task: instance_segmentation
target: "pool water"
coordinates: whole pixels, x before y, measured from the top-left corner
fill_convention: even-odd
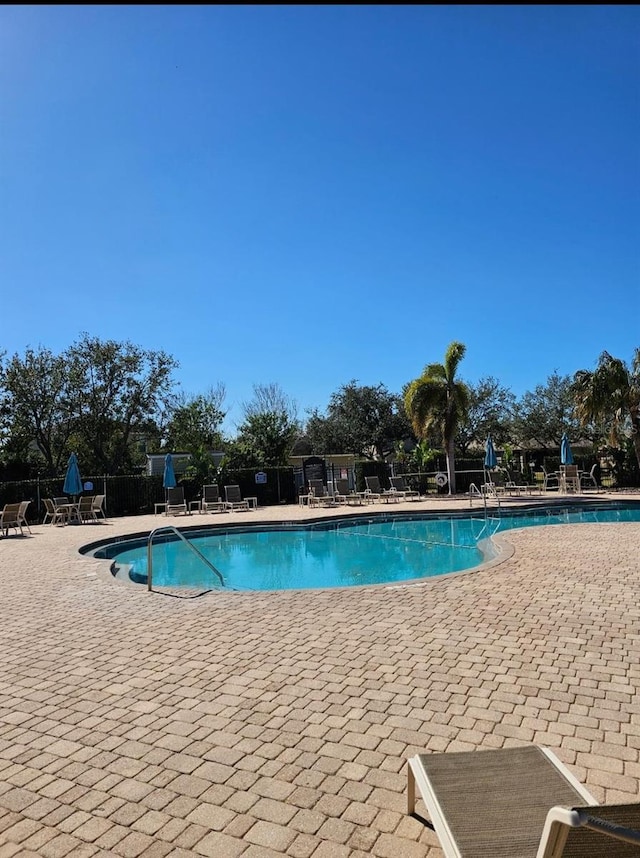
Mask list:
[[[477,544],[496,533],[518,528],[554,524],[581,523],[640,522],[640,505],[611,504],[606,507],[557,507],[524,511],[511,511],[500,518],[468,517],[421,514],[367,516],[328,520],[311,524],[211,528],[187,532],[187,537],[224,577],[225,588],[245,590],[268,590],[322,588],[399,582],[430,577],[471,568],[487,559]],[[217,578],[202,560],[176,537],[161,535],[153,541],[153,587],[183,587],[207,589],[219,586]],[[133,581],[147,583],[147,540],[139,538],[111,544],[92,551],[94,556],[116,559],[116,569],[125,570]],[[483,546],[491,557],[491,540]]]

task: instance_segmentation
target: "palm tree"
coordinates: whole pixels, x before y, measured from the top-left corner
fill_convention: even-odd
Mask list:
[[[455,493],[455,460],[454,443],[459,423],[465,417],[469,402],[469,390],[463,382],[456,380],[456,371],[466,351],[466,345],[454,341],[447,348],[443,364],[436,363],[427,365],[422,375],[409,384],[404,395],[405,409],[418,437],[423,439],[434,427],[441,431],[445,448],[448,474],[449,494]]]
[[[591,421],[605,420],[610,422],[610,439],[612,444],[618,446],[622,430],[630,424],[635,453],[640,467],[640,348],[636,348],[630,367],[623,361],[613,357],[605,350],[601,354],[595,371],[579,370],[574,377],[573,389],[576,405],[576,413],[583,425]]]

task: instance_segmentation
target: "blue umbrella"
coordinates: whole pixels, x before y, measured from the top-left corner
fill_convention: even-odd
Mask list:
[[[573,464],[573,457],[568,437],[565,431],[562,436],[561,443],[561,465],[569,465]]]
[[[490,435],[488,435],[485,447],[485,455],[484,464],[485,468],[490,469],[494,469],[497,465],[497,459],[492,439]]]
[[[75,452],[72,452],[69,458],[63,488],[65,494],[76,496],[81,494],[83,490],[82,480],[81,479],[77,457]]]
[[[177,484],[171,454],[167,454],[165,458],[165,463],[163,477],[163,488],[174,488]]]

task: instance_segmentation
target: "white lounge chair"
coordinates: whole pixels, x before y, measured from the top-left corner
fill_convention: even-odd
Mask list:
[[[377,500],[387,502],[391,501],[398,502],[402,500],[402,496],[394,490],[386,490],[382,488],[378,476],[365,476],[365,482],[367,487],[366,492],[367,498],[373,501]]]
[[[640,856],[640,804],[600,805],[550,750],[532,745],[507,749],[437,754],[421,754],[408,760],[408,813],[415,813],[417,785],[446,858],[475,858],[479,856],[498,858],[627,858]]]
[[[356,505],[361,505],[363,501],[362,495],[351,491],[348,479],[337,479],[335,482],[335,487],[336,491],[334,497],[334,501],[339,504]]]
[[[201,508],[201,512],[223,512],[227,511],[227,506],[220,496],[218,487],[215,483],[210,485],[204,485],[202,491]]]
[[[185,499],[183,486],[168,488],[167,490],[166,515],[177,514],[188,514],[188,508]]]
[[[403,495],[403,500],[420,500],[420,492],[410,489],[405,480],[404,476],[396,476],[394,477],[390,477],[391,486],[394,491]]]
[[[335,503],[334,497],[329,493],[327,488],[324,484],[321,479],[311,479],[309,482],[309,488],[308,505],[311,507],[315,505],[330,506]]]
[[[249,505],[248,501],[243,499],[238,485],[230,485],[225,487],[226,508],[232,511],[238,510],[243,511],[249,511]]]

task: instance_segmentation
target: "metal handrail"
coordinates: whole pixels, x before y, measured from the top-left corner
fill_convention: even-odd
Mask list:
[[[177,535],[217,576],[219,579],[221,586],[225,586],[224,578],[222,574],[176,527],[170,525],[166,525],[154,529],[149,535],[147,543],[147,578],[148,590],[152,591],[152,544],[154,536],[159,533],[165,531],[170,531]]]
[[[470,509],[472,506],[473,498],[474,494],[482,499],[484,508],[484,516],[486,521],[488,516],[487,505],[487,494],[477,487],[475,483],[471,483],[469,489]],[[501,507],[499,495],[496,492],[495,498],[498,512],[498,516],[501,516]]]
[[[481,498],[484,504],[485,516],[486,518],[486,495],[477,487],[475,483],[471,483],[469,487],[469,491],[470,509],[472,506],[473,498],[474,494]]]

